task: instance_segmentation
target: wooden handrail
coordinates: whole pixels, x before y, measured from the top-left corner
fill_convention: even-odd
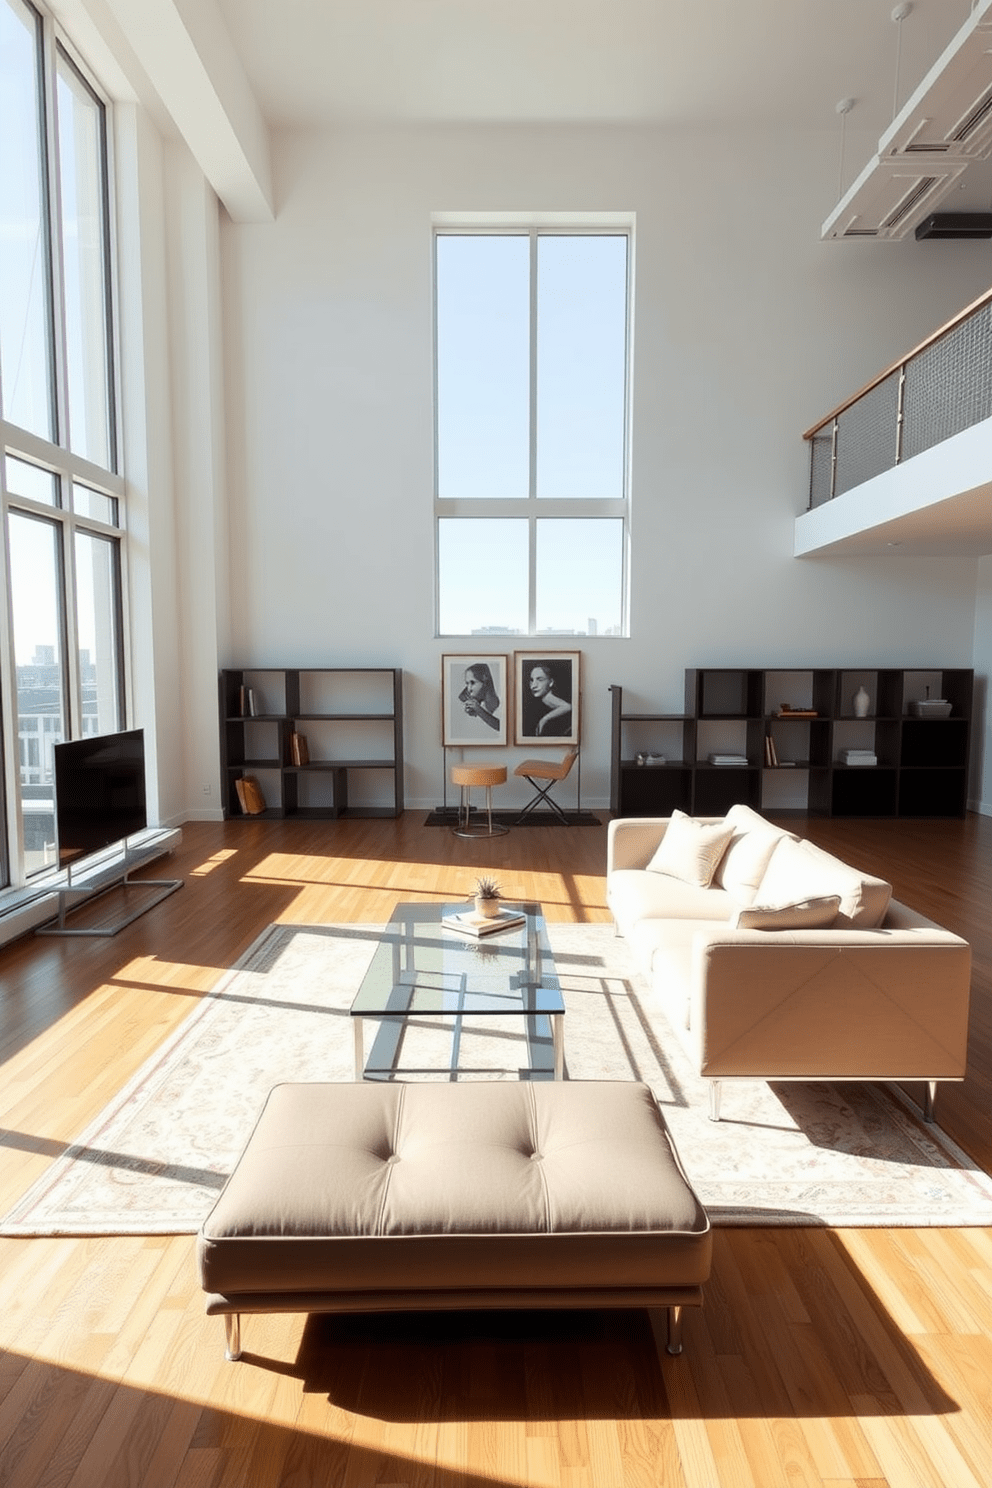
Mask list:
[[[926,338],[910,352],[896,360],[804,433],[803,439],[809,441],[822,429],[897,371],[966,320],[992,299],[992,287]]]

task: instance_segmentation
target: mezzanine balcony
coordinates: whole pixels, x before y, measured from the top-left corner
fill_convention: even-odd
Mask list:
[[[902,553],[950,556],[992,554],[992,289],[902,359],[886,369],[803,435],[810,445],[809,509],[796,520],[795,556],[837,552],[863,554]]]

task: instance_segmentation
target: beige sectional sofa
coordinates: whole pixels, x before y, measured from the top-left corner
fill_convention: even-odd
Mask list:
[[[925,1115],[932,1120],[936,1081],[963,1079],[966,1063],[971,954],[968,943],[893,899],[889,884],[852,867],[741,805],[732,807],[724,819],[687,817],[618,819],[609,823],[606,895],[619,933],[626,937],[667,1018],[700,1075],[711,1080],[711,1117],[719,1120],[720,1082],[734,1077],[773,1080],[885,1080],[926,1082]]]

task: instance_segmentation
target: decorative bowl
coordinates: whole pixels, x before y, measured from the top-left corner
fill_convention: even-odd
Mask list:
[[[945,718],[951,715],[952,703],[943,699],[910,700],[909,708],[912,715],[919,718]]]

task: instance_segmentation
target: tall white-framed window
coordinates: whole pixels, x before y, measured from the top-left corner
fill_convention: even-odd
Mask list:
[[[435,497],[437,632],[441,635],[625,635],[628,610],[631,229],[556,227],[436,227],[434,237],[435,373]]]
[[[35,0],[0,0],[0,574],[0,726],[3,749],[3,884],[20,884],[56,862],[53,745],[89,733],[113,732],[125,725],[124,593],[125,490],[118,459],[112,215],[108,104],[47,11]]]

